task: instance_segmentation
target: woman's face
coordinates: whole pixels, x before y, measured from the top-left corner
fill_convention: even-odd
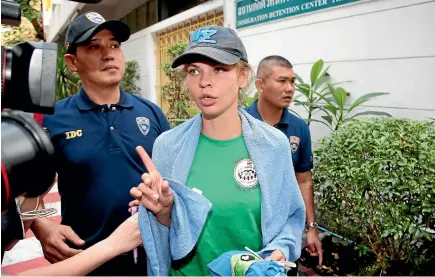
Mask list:
[[[205,119],[213,119],[218,117],[232,108],[237,109],[237,105],[239,88],[247,86],[247,72],[243,74],[238,74],[237,65],[222,65],[208,60],[204,60],[188,64],[186,69],[187,73],[186,79],[188,88],[197,106],[201,111]]]

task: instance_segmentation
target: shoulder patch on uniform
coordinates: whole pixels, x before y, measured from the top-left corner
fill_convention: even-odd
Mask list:
[[[141,133],[145,136],[147,135],[150,129],[150,120],[146,117],[137,117],[136,120],[136,122]]]
[[[292,152],[296,152],[298,149],[300,142],[300,138],[296,136],[290,136],[290,144]]]

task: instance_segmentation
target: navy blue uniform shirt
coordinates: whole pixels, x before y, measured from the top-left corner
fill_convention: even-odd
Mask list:
[[[141,144],[151,157],[154,142],[159,135],[169,129],[169,124],[162,111],[158,106],[147,100],[125,92],[121,88],[121,95],[119,103],[111,106],[95,104],[82,89],[79,93],[58,102],[55,107],[55,115],[44,116],[43,126],[48,128],[55,148],[56,168],[58,175],[58,189],[61,196],[61,206],[62,224],[70,226],[86,242],[84,249],[109,236],[123,221],[129,217],[128,206],[129,202],[135,199],[129,194],[131,188],[141,183],[141,176],[146,170],[135,148]]]
[[[288,137],[292,152],[293,165],[296,173],[301,173],[309,171],[313,168],[313,159],[310,132],[309,127],[304,120],[290,113],[287,109],[283,109],[282,117],[278,123],[274,127],[282,131]],[[263,121],[257,107],[258,99],[245,109],[247,112],[257,119]]]

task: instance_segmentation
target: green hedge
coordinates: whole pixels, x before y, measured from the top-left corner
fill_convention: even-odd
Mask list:
[[[317,206],[322,222],[332,230],[348,237],[356,242],[361,256],[373,256],[373,263],[358,273],[367,275],[395,273],[400,268],[398,274],[425,274],[434,268],[429,264],[435,261],[435,234],[435,121],[417,121],[388,118],[369,120],[358,120],[350,123],[323,139],[315,152],[314,182]]]

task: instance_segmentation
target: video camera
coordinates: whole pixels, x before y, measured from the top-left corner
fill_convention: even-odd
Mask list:
[[[56,85],[56,78],[57,44],[40,42],[24,42],[11,47],[1,47],[1,80],[2,84],[1,105],[1,173],[2,189],[1,193],[2,229],[2,260],[5,248],[12,241],[23,239],[25,232],[19,211],[19,206],[16,202],[16,197],[23,195],[27,197],[36,197],[41,195],[49,189],[55,178],[54,167],[50,165],[54,150],[49,135],[42,128],[33,117],[33,114],[50,114],[54,113]],[[1,23],[19,27],[21,20],[21,7],[17,2],[1,0]]]
[[[2,260],[5,244],[14,239],[23,239],[22,221],[18,212],[19,208],[15,201],[17,196],[37,197],[45,193],[53,183],[56,173],[53,166],[54,149],[49,135],[34,118],[34,114],[53,114],[56,97],[57,43],[33,42],[24,42],[11,47],[1,47],[1,80],[2,84],[1,101],[1,173],[2,189],[1,193],[2,229]],[[18,3],[8,0],[1,0],[1,23],[13,26],[19,26],[21,22],[21,8]],[[102,0],[77,0],[73,2],[92,3],[97,4]]]
[[[1,165],[2,187],[2,214],[7,210],[9,205],[15,197],[25,194],[32,198],[41,195],[52,183],[55,177],[53,171],[47,170],[48,161],[55,152],[49,136],[33,118],[33,113],[46,114],[54,113],[56,82],[56,76],[57,44],[41,42],[25,42],[11,47],[1,47],[2,83],[1,108]],[[18,3],[2,0],[1,5],[2,9],[1,14],[2,25],[4,23],[15,26],[19,26],[21,21],[21,8]]]
[[[46,114],[54,113],[56,82],[56,76],[57,44],[41,42],[24,42],[11,47],[1,47],[2,83],[1,108],[1,165],[2,187],[2,213],[8,210],[9,205],[17,196],[25,194],[29,197],[35,197],[42,194],[52,183],[55,177],[54,172],[47,169],[48,161],[55,152],[49,136],[33,118],[33,113]],[[21,8],[18,3],[2,0],[1,5],[2,9],[1,14],[2,23],[19,27],[21,20]]]

